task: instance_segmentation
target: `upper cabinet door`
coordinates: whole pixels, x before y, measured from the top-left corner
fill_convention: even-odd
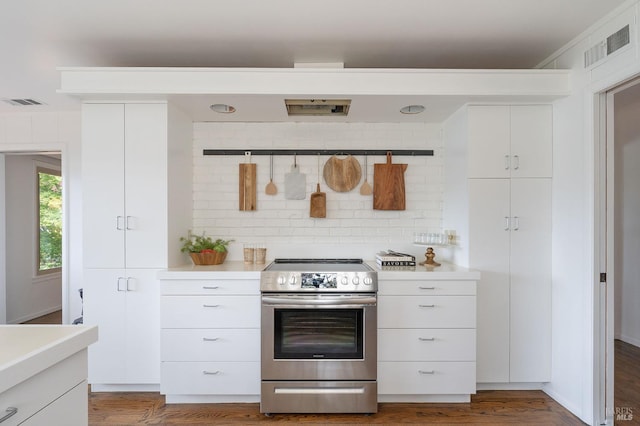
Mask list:
[[[167,106],[163,104],[126,104],[125,109],[125,189],[126,268],[160,268],[167,267],[167,144]]]
[[[548,105],[529,105],[527,106],[511,106],[511,147],[510,151],[511,169],[511,177],[518,178],[552,177],[552,107]]]
[[[124,199],[124,104],[83,104],[82,109],[82,176],[83,198],[83,248],[84,264],[86,268],[125,268],[124,239],[125,216]]]
[[[522,106],[469,106],[468,111],[468,178],[523,178],[552,177],[552,107],[548,105],[524,105]]]
[[[510,117],[509,106],[470,106],[468,110],[468,155],[469,161],[468,178],[505,178],[510,176],[509,150],[510,138]]]

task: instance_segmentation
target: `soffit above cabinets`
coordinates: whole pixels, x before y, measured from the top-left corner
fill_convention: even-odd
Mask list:
[[[375,69],[211,68],[61,68],[61,88],[58,92],[76,96],[85,101],[170,101],[188,114],[194,122],[220,121],[255,122],[288,122],[295,121],[318,122],[441,122],[466,103],[543,103],[567,96],[570,91],[570,70],[463,70]],[[348,116],[288,116],[284,99],[351,99]],[[233,114],[219,114],[208,108],[213,104],[226,104],[236,108]],[[408,105],[425,105],[425,111],[419,114],[401,114],[400,109]]]

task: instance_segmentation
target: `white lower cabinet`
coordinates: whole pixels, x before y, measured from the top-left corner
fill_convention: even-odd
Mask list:
[[[94,390],[108,390],[110,386],[121,386],[125,385],[157,387],[160,378],[159,309],[159,297],[158,282],[156,276],[158,271],[153,269],[86,269],[85,273],[84,300],[84,324],[99,326],[99,341],[89,347],[89,368],[88,379]]]
[[[476,389],[476,308],[475,281],[440,281],[418,280],[400,281],[379,279],[378,316],[378,390],[381,401],[403,401],[407,402],[436,401],[464,402],[470,400],[470,394],[474,394]]]
[[[165,395],[167,403],[186,402],[259,402],[260,385],[260,296],[258,279],[222,279],[161,279],[161,393]]]

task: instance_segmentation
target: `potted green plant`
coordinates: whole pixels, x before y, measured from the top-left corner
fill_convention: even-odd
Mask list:
[[[195,235],[190,232],[187,237],[181,237],[180,240],[182,243],[181,252],[189,254],[195,265],[213,265],[222,264],[226,258],[228,252],[227,247],[233,240],[214,239],[204,234],[200,235]]]

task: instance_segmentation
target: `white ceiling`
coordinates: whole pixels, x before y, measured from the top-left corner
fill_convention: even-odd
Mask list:
[[[0,101],[0,112],[78,108],[78,100],[55,92],[60,86],[58,67],[66,66],[171,67],[292,67],[294,63],[313,62],[317,63],[338,62],[350,68],[532,68],[609,12],[623,4],[625,0],[245,0],[30,0],[10,1],[0,1],[0,50],[4,59],[0,72],[0,99],[31,98],[46,103],[46,107],[14,107]],[[185,108],[208,104],[209,99],[193,97],[193,101],[182,99]]]

